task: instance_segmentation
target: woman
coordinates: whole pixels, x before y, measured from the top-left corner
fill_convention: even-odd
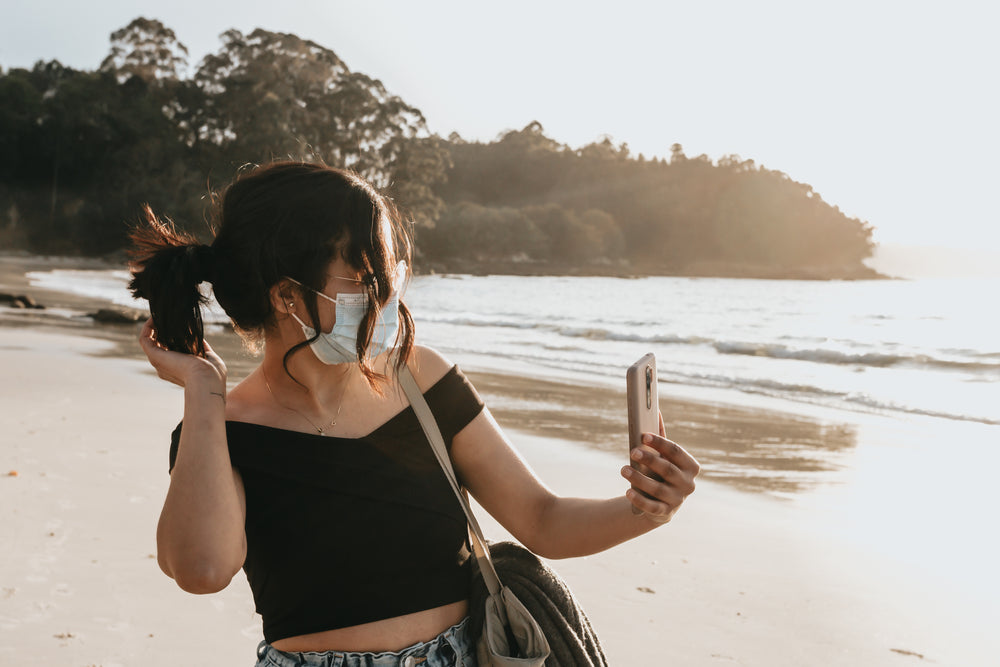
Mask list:
[[[466,520],[397,381],[396,370],[407,363],[436,417],[460,480],[478,502],[523,544],[542,557],[561,558],[595,553],[667,523],[693,489],[698,463],[661,434],[648,434],[638,459],[664,481],[622,468],[631,486],[624,497],[601,500],[562,498],[550,493],[515,452],[460,370],[433,350],[414,344],[413,318],[400,299],[411,249],[403,225],[387,200],[354,174],[318,165],[282,161],[240,176],[220,198],[215,241],[206,247],[157,220],[147,207],[147,223],[134,232],[133,294],[149,300],[152,317],[143,328],[139,343],[160,376],[185,388],[184,420],[172,436],[170,485],[157,528],[158,564],[185,591],[206,594],[224,589],[239,569],[245,569],[264,628],[258,665],[336,664],[360,665],[377,653],[381,664],[475,665],[468,620]],[[264,349],[260,366],[233,388],[227,389],[226,365],[203,339],[198,284],[211,281],[215,296],[245,340]]]

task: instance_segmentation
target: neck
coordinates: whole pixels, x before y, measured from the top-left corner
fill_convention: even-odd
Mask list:
[[[315,411],[322,411],[323,406],[328,406],[342,396],[346,385],[359,374],[355,373],[356,364],[350,363],[331,365],[320,362],[308,347],[303,347],[292,354],[288,359],[286,373],[284,361],[286,353],[303,339],[301,329],[297,326],[277,326],[265,333],[264,356],[260,368],[272,390],[278,397],[297,407]]]
[[[332,401],[337,401],[344,393],[346,388],[358,374],[353,372],[356,368],[356,364],[346,364],[328,365],[318,361],[307,348],[290,356],[287,366],[287,373],[283,363],[284,351],[270,355],[266,350],[264,359],[260,366],[263,375],[270,388],[278,397],[308,409],[322,410],[323,406],[330,406]]]

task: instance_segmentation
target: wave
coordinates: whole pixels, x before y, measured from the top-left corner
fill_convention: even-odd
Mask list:
[[[136,306],[144,303],[133,299],[127,288],[131,276],[127,270],[94,270],[56,269],[48,271],[32,271],[25,274],[31,285],[56,291],[101,299],[114,304],[126,306]]]
[[[480,317],[468,315],[454,316],[431,315],[418,317],[419,322],[460,326],[510,328],[551,332],[561,336],[593,340],[609,340],[623,342],[631,342],[673,344],[704,344],[712,341],[696,336],[684,336],[669,334],[649,334],[627,333],[610,328],[595,326],[562,324],[508,319],[500,317]]]
[[[662,368],[659,377],[660,383],[740,392],[806,404],[870,414],[903,414],[938,418],[996,426],[1000,425],[1000,420],[993,415],[953,412],[905,404],[885,398],[877,398],[866,393],[836,391],[808,384],[783,382],[769,378],[736,377],[726,374],[682,372],[672,368]],[[621,369],[593,359],[579,358],[555,358],[549,354],[525,352],[506,356],[504,366],[510,368],[513,361],[537,370],[545,368],[559,374],[569,371],[582,373],[588,377],[619,377]],[[478,350],[458,346],[448,349],[449,353],[478,353]]]
[[[837,365],[858,365],[874,367],[888,367],[900,365],[911,365],[948,370],[977,371],[1000,371],[1000,364],[986,361],[967,361],[938,358],[923,354],[907,355],[874,352],[854,353],[819,348],[805,349],[797,349],[779,344],[734,342],[717,342],[711,343],[718,353],[805,361]],[[976,357],[988,359],[995,355],[981,354]]]
[[[421,321],[460,326],[509,328],[550,332],[566,338],[666,345],[710,345],[718,354],[763,357],[835,365],[850,365],[872,367],[887,367],[908,365],[940,370],[1000,373],[1000,355],[966,350],[941,350],[945,354],[951,353],[960,358],[947,358],[925,354],[901,354],[885,352],[852,352],[819,347],[797,348],[785,344],[713,340],[705,337],[662,333],[642,333],[609,327],[564,324],[515,319],[506,317],[489,317],[462,314],[454,316],[440,315],[421,317]],[[849,345],[853,341],[841,341]],[[816,337],[811,342],[820,342]]]
[[[766,378],[751,379],[709,374],[661,373],[659,381],[721,389],[733,389],[743,392],[811,404],[876,414],[899,413],[979,423],[990,425],[1000,425],[1000,420],[993,415],[969,414],[930,409],[877,398],[863,393],[834,391],[811,385],[786,383]]]
[[[867,408],[874,412],[902,412],[908,414],[972,422],[995,426],[1000,426],[1000,419],[983,416],[960,414],[903,405],[898,403],[877,400],[866,395],[850,395],[844,398],[845,402]]]

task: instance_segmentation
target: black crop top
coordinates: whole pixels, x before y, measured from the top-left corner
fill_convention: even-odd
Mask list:
[[[242,422],[226,422],[230,459],[241,474],[246,494],[246,573],[267,641],[356,625],[428,609],[466,599],[469,585],[466,519],[410,406],[362,438],[343,438],[296,432]],[[456,365],[424,394],[449,449],[454,436],[480,413],[484,403]],[[170,467],[174,465],[181,429],[179,424],[171,436]]]

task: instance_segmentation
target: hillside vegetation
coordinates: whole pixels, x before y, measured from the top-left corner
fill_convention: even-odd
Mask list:
[[[72,254],[107,254],[119,251],[143,201],[191,231],[210,237],[205,204],[242,166],[280,158],[316,160],[356,170],[392,197],[413,220],[419,269],[475,272],[665,274],[835,278],[872,277],[861,261],[873,253],[872,227],[825,202],[810,186],[733,155],[714,162],[705,156],[687,157],[676,143],[669,158],[648,159],[607,138],[575,150],[547,137],[537,121],[485,144],[431,134],[422,112],[386,90],[379,80],[352,70],[331,50],[293,35],[258,29],[247,35],[233,29],[221,35],[221,47],[190,70],[186,47],[161,22],[140,18],[112,34],[109,55],[96,71],[73,70],[53,61],[0,74],[0,246],[38,252]]]

